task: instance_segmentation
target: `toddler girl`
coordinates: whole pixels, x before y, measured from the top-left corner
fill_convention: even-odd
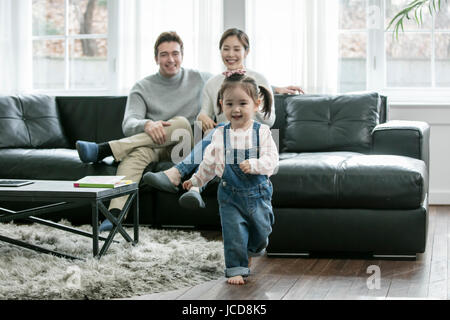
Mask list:
[[[217,104],[220,113],[224,113],[229,122],[214,132],[211,143],[206,149],[198,171],[188,180],[183,183],[183,188],[187,190],[194,186],[201,187],[216,176],[221,178],[218,189],[218,198],[223,237],[226,269],[225,274],[230,284],[244,284],[244,277],[249,276],[249,264],[251,257],[263,255],[268,244],[268,237],[271,232],[274,219],[271,202],[272,192],[272,185],[268,177],[273,174],[278,165],[278,155],[277,148],[268,126],[254,121],[254,115],[258,110],[262,97],[264,105],[262,109],[266,116],[270,116],[272,101],[272,97],[269,91],[263,87],[257,85],[254,79],[237,70],[228,74],[221,87],[217,100]]]

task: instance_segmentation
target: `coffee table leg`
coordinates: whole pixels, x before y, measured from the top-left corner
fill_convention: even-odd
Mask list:
[[[139,240],[139,191],[137,190],[136,192],[135,205],[133,213],[134,217],[133,216],[134,226],[134,243],[137,244]]]
[[[98,223],[98,202],[96,201],[92,201],[91,205],[92,211],[92,222],[93,242],[93,255],[94,257],[98,256],[99,250],[99,242]]]

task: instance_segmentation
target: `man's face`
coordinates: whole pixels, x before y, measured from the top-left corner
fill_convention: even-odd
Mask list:
[[[158,54],[155,58],[156,62],[159,66],[161,75],[168,78],[175,76],[180,70],[183,58],[181,51],[180,43],[171,41],[173,42],[165,42],[161,43],[158,47]]]

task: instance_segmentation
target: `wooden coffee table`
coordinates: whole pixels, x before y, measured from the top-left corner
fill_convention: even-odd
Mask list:
[[[17,219],[24,219],[91,238],[93,239],[93,256],[100,258],[107,251],[118,231],[128,242],[136,244],[138,240],[139,211],[138,184],[134,183],[114,188],[75,188],[72,181],[31,180],[32,184],[19,187],[0,187],[0,201],[21,202],[29,202],[38,203],[35,207],[19,211],[15,211],[0,207],[0,222],[8,222]],[[36,217],[42,214],[90,204],[92,209],[92,234],[84,231],[66,226]],[[9,243],[41,252],[72,259],[80,259],[80,258],[33,245],[25,242],[0,235],[0,240]],[[126,203],[118,218],[114,217],[105,206],[103,202],[125,195],[129,195]],[[107,238],[99,237],[98,227],[99,223],[99,211],[112,222],[113,227]],[[122,222],[134,202],[133,215],[134,240],[129,236],[122,226]],[[105,241],[99,252],[99,240]],[[38,206],[39,202],[52,203]]]

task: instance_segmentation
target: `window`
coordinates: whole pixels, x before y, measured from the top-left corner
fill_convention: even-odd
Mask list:
[[[366,20],[367,5],[366,1],[356,0],[340,0],[339,21],[339,54],[338,75],[339,87],[338,91],[343,92],[365,90],[367,85],[366,76],[367,78],[366,65],[367,55],[368,33]]]
[[[156,0],[148,1],[144,1],[138,2],[139,6],[138,19],[138,41],[139,45],[138,68],[139,78],[143,77],[158,71],[159,67],[155,64],[154,55],[154,44],[160,33],[167,31],[176,31],[182,39],[184,44],[183,67],[188,68],[217,73],[222,69],[219,47],[219,42],[223,27],[222,10],[223,4],[221,0]]]
[[[338,0],[307,0],[303,1],[295,0],[247,0],[245,9],[246,15],[246,27],[250,40],[250,53],[247,58],[247,67],[262,72],[271,83],[278,86],[294,84],[299,85],[308,93],[333,93],[337,92],[338,74]]]
[[[394,37],[392,32],[386,31],[385,36],[386,60],[386,87],[435,87],[445,85],[443,74],[437,72],[439,67],[444,67],[442,58],[444,54],[443,50],[445,27],[450,31],[450,24],[444,22],[442,18],[445,17],[445,9],[439,16],[435,18],[429,14],[427,7],[423,17],[423,24],[419,27],[414,20],[407,21],[404,26],[404,32],[400,33],[398,39]],[[385,25],[387,26],[389,22],[395,15],[398,12],[408,4],[410,0],[385,0]],[[441,21],[441,23],[435,23]]]
[[[33,24],[32,28],[33,52],[33,89],[44,90],[67,90],[104,89],[108,88],[108,63],[107,59],[108,53],[108,17],[107,0],[32,0],[32,6]]]
[[[344,92],[368,89],[388,92],[393,95],[402,93],[405,98],[412,92],[426,93],[428,97],[434,93],[442,94],[450,85],[450,2],[442,2],[442,10],[432,17],[426,6],[423,11],[423,24],[419,27],[413,17],[404,24],[404,31],[399,31],[398,40],[392,30],[387,31],[386,28],[393,17],[411,1],[407,0],[339,0],[339,91]]]
[[[62,94],[127,94],[136,81],[157,71],[158,67],[155,63],[153,49],[154,42],[162,31],[174,30],[181,36],[185,44],[184,67],[198,69],[202,71],[219,72],[221,65],[218,44],[223,25],[222,0],[64,0],[29,0],[33,27],[23,31],[23,40],[31,37],[28,30],[32,30],[32,49],[29,54],[33,65],[23,69],[25,76],[32,77],[32,90]],[[22,11],[15,11],[16,16],[28,16]]]

